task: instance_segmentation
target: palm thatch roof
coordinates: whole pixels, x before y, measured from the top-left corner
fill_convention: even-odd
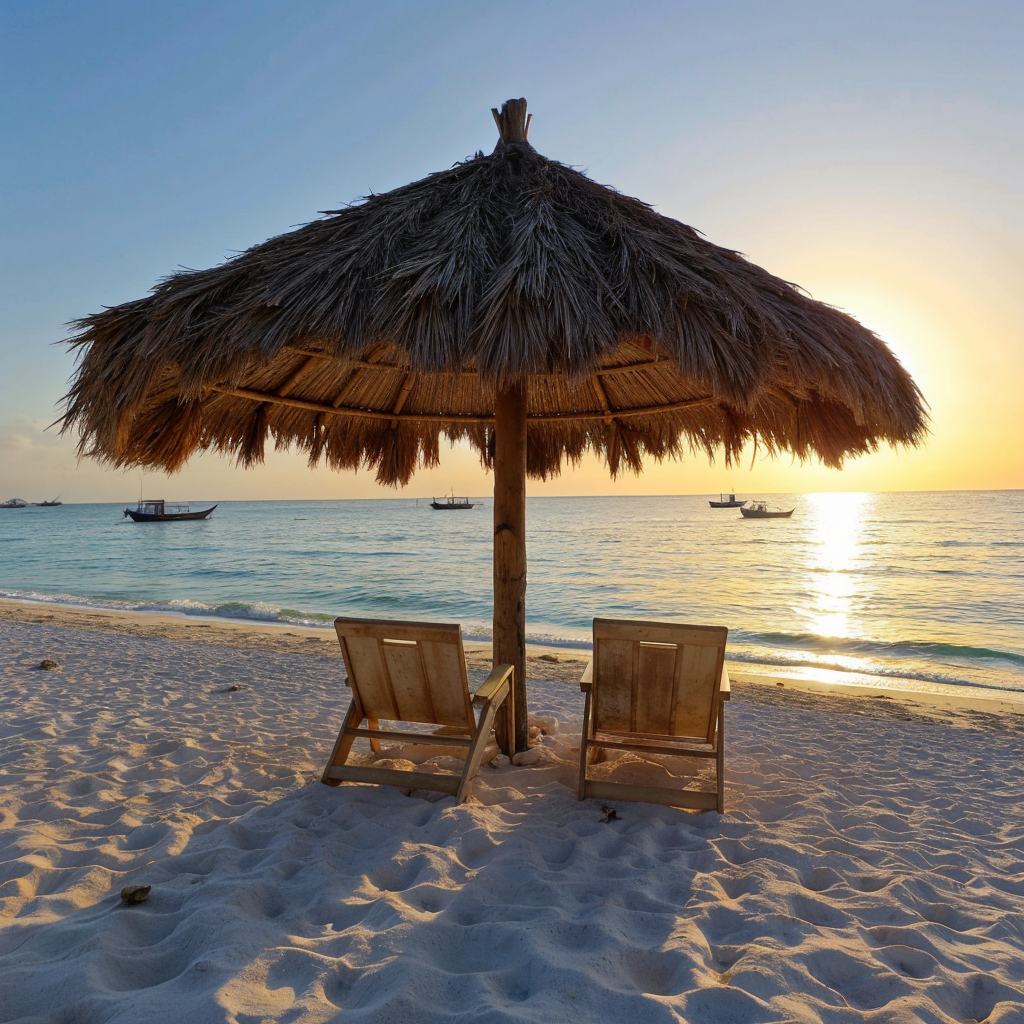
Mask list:
[[[261,461],[269,438],[279,447],[294,445],[337,470],[372,466],[385,484],[405,484],[419,465],[437,464],[441,438],[469,440],[488,465],[493,454],[493,407],[496,388],[525,381],[528,399],[528,473],[544,478],[593,450],[603,456],[612,472],[694,449],[733,460],[748,442],[835,466],[884,442],[915,445],[924,434],[923,400],[912,380],[883,342],[849,316],[808,296],[733,252],[704,240],[695,230],[536,152],[529,143],[525,100],[494,111],[501,138],[494,150],[271,239],[210,270],[178,272],[159,283],[148,296],[81,319],[70,344],[83,353],[68,396],[63,428],[80,432],[80,452],[117,465],[177,470],[198,449],[228,453],[246,465]]]

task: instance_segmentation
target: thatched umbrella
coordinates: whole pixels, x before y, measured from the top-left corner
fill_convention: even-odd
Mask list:
[[[120,467],[141,466],[176,471],[199,449],[232,454],[245,466],[260,462],[269,436],[337,469],[376,468],[378,481],[403,486],[419,466],[437,466],[441,439],[467,440],[494,474],[494,658],[516,666],[516,747],[526,746],[525,662],[525,478],[546,478],[591,450],[605,459],[612,474],[691,449],[733,460],[747,443],[836,466],[882,442],[916,444],[924,434],[923,400],[908,374],[879,338],[848,316],[809,297],[735,253],[706,242],[695,230],[537,153],[529,143],[526,102],[520,98],[493,112],[501,136],[495,150],[272,239],[211,270],[179,272],[159,283],[149,296],[84,318],[70,344],[84,352],[68,396],[63,428],[80,431],[80,452]]]

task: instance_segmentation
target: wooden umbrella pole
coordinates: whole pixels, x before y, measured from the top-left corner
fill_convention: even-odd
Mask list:
[[[526,384],[522,382],[497,391],[495,405],[493,596],[493,664],[513,664],[514,674],[512,728],[509,730],[504,704],[496,730],[500,745],[514,747],[506,754],[528,749],[528,715],[526,695],[525,606],[527,575],[526,537],[527,401]]]

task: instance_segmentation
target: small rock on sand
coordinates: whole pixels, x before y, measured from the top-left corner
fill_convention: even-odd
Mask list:
[[[52,659],[48,658],[44,658],[37,666],[38,670],[59,670],[61,667],[59,663]]]
[[[131,905],[143,902],[148,896],[152,887],[148,885],[130,885],[123,888],[120,894],[121,902],[126,905]]]

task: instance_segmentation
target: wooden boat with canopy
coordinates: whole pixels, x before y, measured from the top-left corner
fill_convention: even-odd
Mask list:
[[[728,508],[741,507],[746,504],[746,500],[737,500],[735,493],[730,492],[727,500],[722,493],[718,501],[709,500],[710,507],[715,508]]]
[[[155,500],[141,500],[135,509],[125,508],[124,516],[129,517],[136,522],[160,522],[186,520],[199,520],[206,519],[213,512],[217,505],[201,510],[191,511],[189,503],[169,503],[161,499]]]
[[[475,503],[471,502],[468,497],[457,497],[453,494],[444,497],[439,501],[435,496],[432,500],[431,507],[436,510],[458,510],[471,509],[475,507]]]
[[[740,510],[743,517],[751,519],[784,518],[788,518],[792,516],[794,508],[786,510],[773,506],[762,500],[754,500],[747,506],[743,506]]]

